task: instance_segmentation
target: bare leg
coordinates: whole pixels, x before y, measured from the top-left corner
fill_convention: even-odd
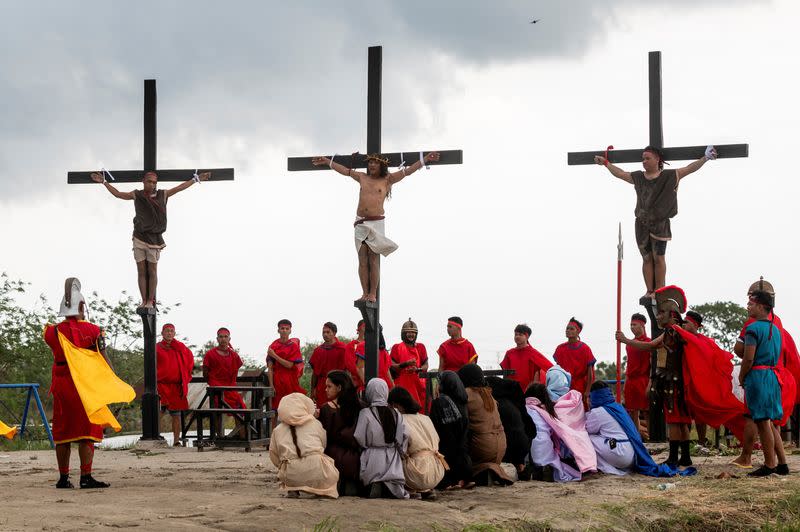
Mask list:
[[[147,294],[148,285],[147,280],[147,265],[146,261],[136,262],[137,270],[137,274],[138,286],[140,293],[142,302],[141,305],[146,304],[148,299]]]
[[[652,254],[643,257],[642,272],[646,287],[646,296],[651,296],[654,290],[654,276],[655,268]]]
[[[359,278],[362,289],[362,296],[359,298],[362,300],[366,299],[369,293],[369,256],[368,258],[369,249],[366,244],[362,244],[358,252],[359,264],[358,268]]]
[[[641,425],[639,415],[639,411],[637,410],[628,410],[628,413],[632,420],[637,431],[641,433]]]
[[[377,294],[380,271],[379,273],[380,264],[379,266],[380,255],[371,251],[368,252],[369,262],[369,291],[367,300],[372,302],[377,301]]]
[[[172,429],[174,438],[173,441],[173,446],[178,446],[180,443],[181,430],[181,426],[180,415],[171,415]]]
[[[157,273],[157,263],[147,262],[148,294],[148,302],[155,305],[157,282],[158,284]]]
[[[698,439],[698,443],[705,446],[707,442],[707,425],[702,423],[695,423]]]
[[[68,471],[70,466],[71,444],[69,443],[56,444],[56,454],[58,467],[60,472],[64,472]]]
[[[775,451],[777,458],[777,464],[787,464],[785,451],[779,427],[778,427],[771,423],[773,430],[773,436],[775,444]]]
[[[772,420],[764,420],[755,423],[757,428],[760,440],[762,444],[762,449],[764,456],[764,461],[766,466],[773,469],[777,466],[776,457],[774,435],[772,427],[773,427]]]
[[[756,426],[750,418],[747,418],[744,431],[741,454],[732,462],[736,464],[747,467],[752,466],[752,453],[755,441],[756,433]]]
[[[654,288],[657,289],[661,288],[665,286],[666,266],[666,261],[664,255],[654,255],[654,266],[655,284]]]
[[[91,474],[91,471],[94,453],[94,446],[92,442],[84,440],[80,442],[78,447],[81,467],[81,474],[84,475]]]

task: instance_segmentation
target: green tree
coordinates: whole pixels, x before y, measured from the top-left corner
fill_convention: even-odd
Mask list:
[[[732,351],[744,323],[748,318],[747,310],[742,306],[730,301],[716,301],[718,302],[705,303],[691,308],[703,316],[703,334],[715,339],[724,350]]]
[[[616,369],[617,367],[616,362],[599,361],[595,366],[595,380],[616,381],[617,377]],[[624,380],[624,376],[626,367],[626,356],[624,356],[622,363],[622,377]]]

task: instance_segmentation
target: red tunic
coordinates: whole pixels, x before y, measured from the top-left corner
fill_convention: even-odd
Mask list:
[[[425,403],[425,387],[424,380],[419,377],[416,370],[426,364],[428,360],[427,352],[424,344],[418,343],[412,346],[402,342],[392,346],[390,355],[391,363],[398,364],[409,361],[414,361],[411,365],[401,369],[398,376],[394,381],[395,385],[406,389],[418,404],[424,407]]]
[[[500,364],[501,368],[516,371],[513,375],[508,376],[509,379],[518,382],[524,392],[533,380],[537,373],[542,372],[539,378],[539,382],[544,383],[545,379],[544,374],[553,364],[537,350],[529,344],[524,347],[520,348],[515,347],[508,350]]]
[[[190,350],[180,341],[173,339],[168,346],[164,341],[156,343],[157,367],[157,388],[160,400],[161,406],[173,411],[189,410],[187,396],[189,383],[191,379],[194,365],[194,357]]]
[[[299,339],[291,339],[286,343],[282,343],[278,338],[268,347],[274,351],[277,356],[285,360],[291,361],[294,364],[288,368],[274,361],[271,357],[267,356],[267,364],[271,369],[273,386],[275,395],[272,400],[272,406],[276,409],[283,397],[292,393],[300,393],[305,394],[306,390],[301,387],[299,383],[299,375],[297,369],[299,365],[303,364],[303,360],[299,345]]]
[[[69,367],[56,333],[56,328],[78,348],[89,348],[93,346],[101,332],[100,328],[93,324],[70,317],[56,326],[48,325],[44,331],[44,339],[54,354],[54,364],[52,368],[52,380],[50,392],[53,396],[52,434],[55,443],[60,444],[83,440],[103,441],[103,430],[101,426],[90,422],[71,376]]]
[[[320,408],[329,401],[325,392],[325,387],[327,375],[331,370],[346,370],[344,360],[345,344],[341,342],[337,339],[331,346],[322,344],[314,350],[309,360],[309,364],[317,380],[315,391],[317,407]]]
[[[237,352],[230,348],[225,355],[216,347],[209,350],[204,356],[202,365],[203,369],[207,371],[207,384],[210,386],[235,386],[239,368],[243,365],[243,363]],[[222,399],[232,408],[247,409],[246,405],[240,393],[236,391],[225,391]],[[220,406],[216,403],[215,408]]]
[[[557,347],[553,356],[555,362],[571,375],[571,389],[578,391],[583,395],[586,391],[586,387],[589,375],[594,376],[594,366],[596,360],[589,346],[579,341],[574,343],[565,342]]]
[[[359,392],[364,390],[364,384],[358,372],[356,351],[359,341],[354,339],[346,345],[344,357],[345,367],[351,376],[356,389]]]
[[[391,358],[388,352],[384,349],[380,349],[378,355],[378,377],[386,382],[390,390],[395,386],[390,374]],[[361,361],[366,362],[365,351],[365,342],[360,342],[356,349],[356,356]]]
[[[624,399],[625,407],[629,410],[649,410],[649,401],[646,392],[650,374],[650,365],[651,351],[638,349],[630,345],[626,345],[627,360],[625,376]],[[641,336],[634,339],[643,342],[650,342],[651,340],[645,333]]]
[[[442,343],[438,349],[437,352],[442,362],[443,370],[457,371],[463,366],[469,363],[473,363],[477,364],[478,360],[477,352],[471,342],[464,338],[456,341],[450,339]]]

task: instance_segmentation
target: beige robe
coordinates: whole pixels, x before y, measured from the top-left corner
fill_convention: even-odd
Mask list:
[[[477,475],[483,471],[488,469],[495,473],[502,480],[511,483],[510,479],[500,465],[506,450],[506,439],[504,429],[499,414],[498,406],[495,401],[494,409],[490,412],[486,410],[480,393],[470,386],[466,388],[468,399],[467,407],[469,419],[469,446],[473,467],[473,475]]]
[[[338,497],[337,486],[339,475],[332,458],[324,454],[326,443],[326,433],[320,422],[313,415],[316,405],[306,395],[293,393],[283,397],[278,407],[278,416],[281,422],[274,430],[271,437],[269,451],[271,461],[278,469],[278,478],[281,489],[289,491],[302,491],[313,494],[334,498]],[[294,427],[296,434],[297,448],[290,430]],[[297,447],[301,453],[298,457]]]
[[[439,444],[439,437],[429,417],[421,414],[404,414],[403,418],[408,430],[409,438],[407,453],[403,463],[406,485],[412,491],[427,491],[434,488],[444,477],[446,463],[443,456],[438,452]]]

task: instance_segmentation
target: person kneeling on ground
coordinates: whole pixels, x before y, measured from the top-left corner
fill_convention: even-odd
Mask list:
[[[278,478],[281,489],[288,491],[287,497],[299,497],[301,491],[316,495],[338,498],[337,485],[339,474],[332,458],[324,454],[326,443],[326,433],[319,421],[314,417],[315,405],[311,399],[301,393],[292,393],[282,398],[278,406],[278,417],[281,423],[274,429],[270,442],[269,452],[271,461],[278,469]]]
[[[439,377],[439,383],[438,396],[432,401],[430,409],[430,416],[439,437],[439,451],[444,455],[449,467],[439,485],[439,489],[469,489],[474,488],[476,484],[472,480],[472,461],[469,454],[469,434],[468,430],[469,420],[466,406],[468,399],[466,389],[457,374],[452,371],[443,371]]]
[[[525,393],[527,412],[536,426],[536,435],[531,444],[531,461],[533,465],[533,479],[559,482],[580,481],[583,473],[593,472],[597,470],[597,457],[588,434],[585,430],[578,430],[565,421],[561,419],[545,385],[536,383],[529,386]],[[578,406],[582,409],[583,401],[579,399]]]
[[[529,455],[531,442],[535,435],[536,431],[532,421],[526,411],[524,394],[517,381],[495,377],[487,377],[486,380],[492,390],[492,394],[497,403],[506,438],[507,445],[505,454],[502,462],[510,463],[515,466],[519,480],[530,480],[530,469],[526,469],[526,459]]]
[[[605,473],[623,474],[631,470],[644,475],[656,477],[689,476],[696,473],[696,469],[690,466],[680,471],[677,467],[665,464],[656,465],[642,441],[639,431],[625,408],[615,401],[611,391],[605,382],[598,381],[592,385],[590,395],[591,409],[586,416],[586,426],[597,454],[599,469]]]
[[[477,484],[490,486],[496,483],[504,486],[514,484],[500,465],[505,454],[507,445],[497,403],[492,396],[491,388],[487,385],[482,369],[476,364],[466,364],[458,371],[458,375],[466,388],[468,400],[467,405],[469,424],[469,452],[473,465],[473,477]]]
[[[399,411],[407,428],[409,438],[407,452],[403,459],[403,466],[407,488],[413,498],[434,499],[435,495],[433,489],[441,481],[448,466],[444,458],[438,451],[439,437],[429,417],[420,413],[421,406],[414,399],[408,389],[397,387],[391,390],[388,397],[389,404],[394,408]]]
[[[327,442],[325,453],[333,458],[339,473],[339,494],[343,496],[356,496],[363,490],[359,477],[361,448],[354,436],[358,415],[362,408],[354,383],[349,372],[345,370],[333,370],[328,373],[326,380],[326,393],[328,401],[320,410],[318,419],[326,430]]]
[[[366,385],[365,398],[369,406],[363,409],[359,413],[354,436],[362,448],[360,476],[362,482],[367,489],[369,498],[380,498],[388,491],[391,497],[401,499],[410,498],[404,486],[405,482],[402,459],[408,448],[408,431],[402,416],[394,409],[388,406],[388,386],[384,380],[375,377]]]

